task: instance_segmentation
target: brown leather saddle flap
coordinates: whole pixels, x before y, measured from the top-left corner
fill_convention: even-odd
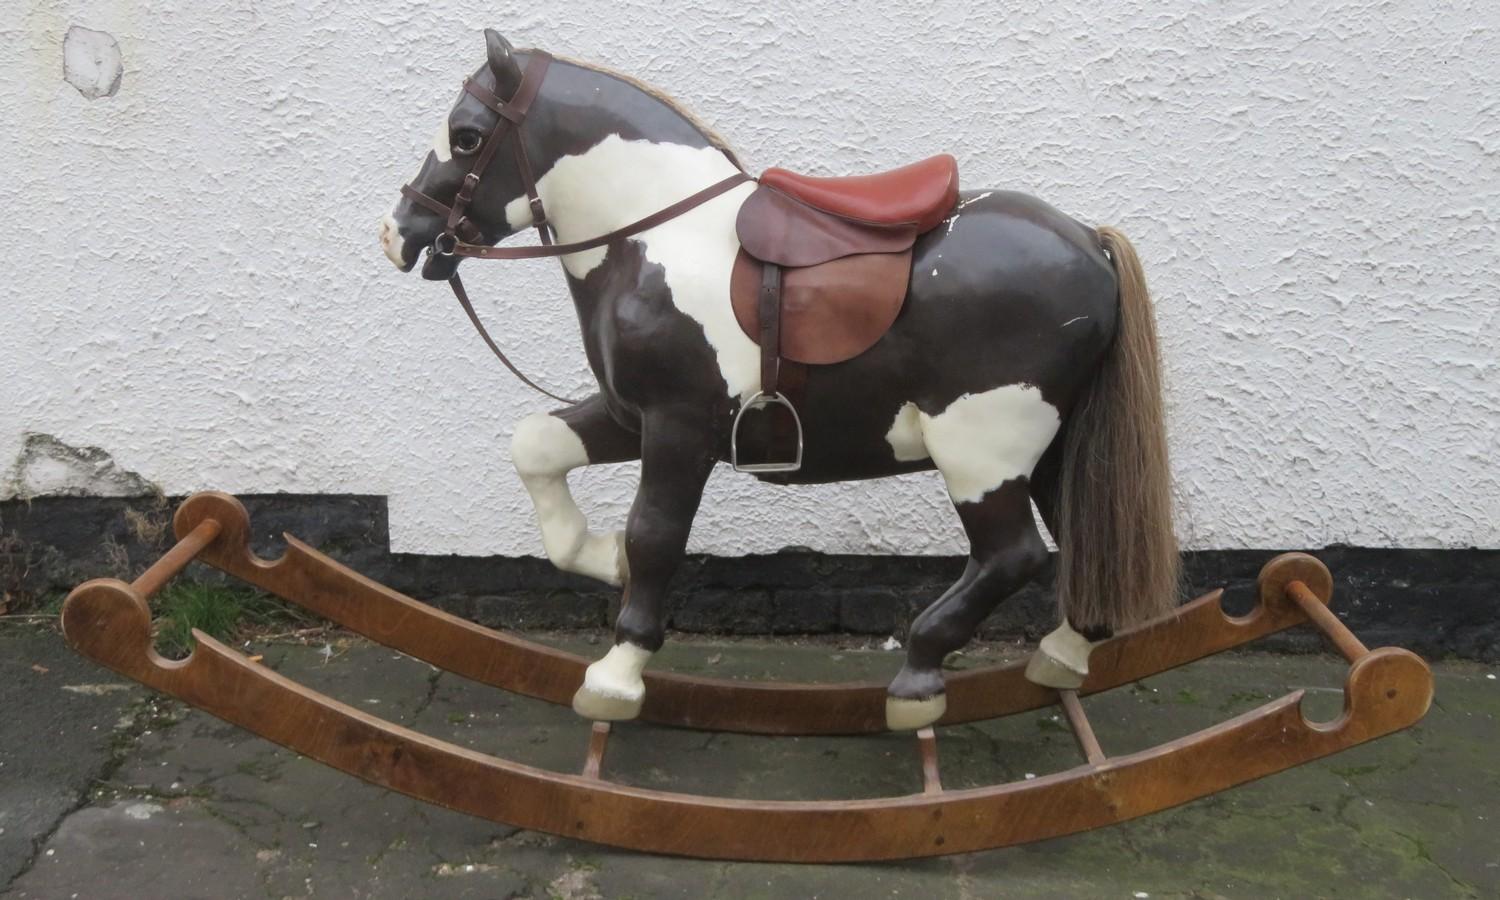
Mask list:
[[[838,258],[859,254],[882,254],[897,253],[912,248],[918,233],[916,224],[882,225],[847,218],[815,208],[772,188],[760,187],[741,205],[735,226],[742,247],[753,258],[779,264],[790,269],[818,265]]]
[[[870,252],[842,256],[816,265],[783,269],[781,299],[780,356],[804,364],[832,364],[851,359],[873,346],[891,326],[903,306],[910,276],[912,252],[910,242],[899,252]],[[731,280],[731,299],[735,317],[745,334],[759,344],[759,299],[762,282],[762,264],[742,248],[734,263]]]

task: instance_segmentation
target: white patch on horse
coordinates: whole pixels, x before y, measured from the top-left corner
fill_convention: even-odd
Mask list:
[[[586,669],[585,684],[591,691],[602,696],[629,700],[638,699],[644,692],[642,672],[652,656],[651,652],[628,642],[622,642],[613,646],[604,657],[592,664]]]
[[[388,213],[380,220],[379,229],[379,240],[383,251],[390,261],[398,268],[403,268],[406,264],[402,256],[403,245],[398,224],[393,213]]]
[[[902,462],[922,460],[928,458],[928,452],[923,440],[920,412],[914,403],[907,402],[900,407],[885,437],[887,442],[891,446],[895,459]]]
[[[1090,317],[1086,316],[1078,316],[1063,323],[1061,327],[1064,328],[1079,321],[1089,318]]]
[[[1039,389],[1029,384],[1014,384],[960,397],[937,415],[918,414],[923,443],[943,478],[954,503],[973,503],[1011,479],[1029,476],[1061,425],[1057,408],[1044,400]]]
[[[445,115],[439,124],[437,131],[434,136],[432,147],[432,151],[440,162],[449,162],[452,157],[452,148],[448,119]]]
[[[517,425],[511,444],[512,461],[533,502],[548,558],[560,569],[592,577],[616,586],[623,584],[627,568],[621,532],[589,533],[584,515],[577,505],[567,485],[566,472],[589,463],[586,447],[570,426],[554,416],[538,413],[525,418]]]
[[[580,155],[563,157],[538,181],[537,188],[561,242],[581,241],[624,227],[737,172],[732,162],[717,148],[627,140],[613,134]],[[735,215],[756,185],[747,183],[631,239],[644,245],[646,259],[662,266],[674,306],[701,325],[731,396],[748,397],[759,389],[759,349],[738,326],[728,299],[731,269],[740,246],[735,231]],[[561,257],[568,274],[581,279],[605,261],[607,247]],[[511,229],[520,230],[533,224],[527,199],[521,195],[506,205],[506,218]]]
[[[1088,660],[1093,649],[1098,645],[1074,630],[1065,618],[1060,625],[1042,639],[1028,662],[1026,673],[1027,679],[1036,683],[1062,690],[1079,688],[1088,674]]]
[[[642,673],[653,653],[628,642],[622,642],[612,647],[604,657],[587,667],[583,683],[573,697],[572,706],[579,715],[597,721],[627,720],[637,717],[644,700],[644,684]]]

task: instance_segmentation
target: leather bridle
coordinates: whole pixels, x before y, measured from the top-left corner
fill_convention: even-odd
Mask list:
[[[445,220],[445,228],[427,249],[428,254],[444,257],[469,257],[489,259],[529,259],[558,257],[609,245],[669,221],[741,184],[755,180],[742,171],[624,227],[587,240],[564,244],[553,243],[546,214],[526,151],[522,126],[553,58],[544,51],[532,50],[519,87],[508,102],[467,77],[462,89],[500,116],[496,126],[483,140],[450,206],[406,184],[400,188],[402,195]],[[465,214],[506,136],[514,134],[514,159],[542,246],[497,247],[486,244],[483,232]],[[526,376],[505,356],[479,319],[456,270],[447,282],[476,330],[495,355],[519,380],[546,396],[570,405],[579,402],[550,392]]]

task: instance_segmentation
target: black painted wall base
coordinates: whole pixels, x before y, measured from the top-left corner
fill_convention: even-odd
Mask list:
[[[386,499],[380,496],[275,494],[242,496],[251,516],[256,551],[267,558],[280,554],[282,532],[289,532],[380,582],[486,625],[518,629],[597,628],[609,623],[618,592],[583,578],[558,572],[544,558],[428,556],[389,551]],[[846,633],[901,636],[914,614],[960,575],[964,562],[957,558],[836,555],[791,551],[747,557],[691,557],[676,581],[672,627],[681,631],[744,634]],[[1500,660],[1500,550],[1433,550],[1332,547],[1312,550],[1335,575],[1335,610],[1371,646],[1398,644],[1428,656]],[[65,498],[0,502],[0,589],[16,604],[69,590],[84,579],[101,576],[132,578],[171,543],[172,498]],[[1222,585],[1230,610],[1249,608],[1257,570],[1279,550],[1198,550],[1185,555],[1190,597]],[[1000,607],[982,629],[985,637],[1036,639],[1055,624],[1049,574]],[[1258,647],[1304,651],[1321,645],[1309,628],[1262,641]],[[191,577],[218,577],[196,566]]]

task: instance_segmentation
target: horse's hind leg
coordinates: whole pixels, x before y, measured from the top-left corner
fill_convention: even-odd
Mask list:
[[[1026,677],[1032,682],[1059,690],[1078,689],[1088,675],[1088,660],[1094,646],[1112,636],[1112,631],[1107,626],[1083,627],[1062,615],[1060,624],[1044,637],[1028,662]],[[1031,480],[1032,497],[1044,523],[1055,541],[1059,543],[1059,490],[1067,427],[1065,424],[1032,472]]]
[[[944,479],[970,542],[970,558],[963,577],[915,619],[908,634],[907,663],[888,688],[887,725],[893,729],[917,729],[938,720],[947,708],[941,668],[944,657],[968,643],[985,617],[1003,600],[1035,576],[1047,562],[1047,552],[1032,515],[1029,476],[1057,432],[1059,415],[1034,387],[1011,385],[959,399],[938,415],[920,414],[923,443]]]
[[[619,720],[636,718],[644,700],[643,668],[663,643],[669,582],[680,565],[707,478],[716,463],[715,436],[701,417],[672,410],[648,410],[643,414],[641,479],[627,524],[625,545],[630,575],[616,626],[616,643],[605,656],[588,667],[584,682],[573,698],[573,709],[580,715],[593,720]]]
[[[559,569],[589,576],[619,587],[624,582],[627,570],[621,533],[589,533],[586,522],[569,489],[566,479],[568,471],[589,464],[631,461],[640,457],[640,437],[610,418],[601,395],[593,395],[577,405],[549,413],[530,415],[517,424],[512,440],[512,460],[532,500],[538,518],[547,555]]]
[[[955,503],[971,543],[970,560],[961,578],[915,619],[908,634],[907,661],[888,689],[887,726],[894,730],[919,728],[938,720],[947,708],[941,666],[947,654],[966,646],[989,613],[1002,601],[1034,577],[1046,563],[1048,553],[1032,518],[1026,480],[1014,478],[976,501]]]

